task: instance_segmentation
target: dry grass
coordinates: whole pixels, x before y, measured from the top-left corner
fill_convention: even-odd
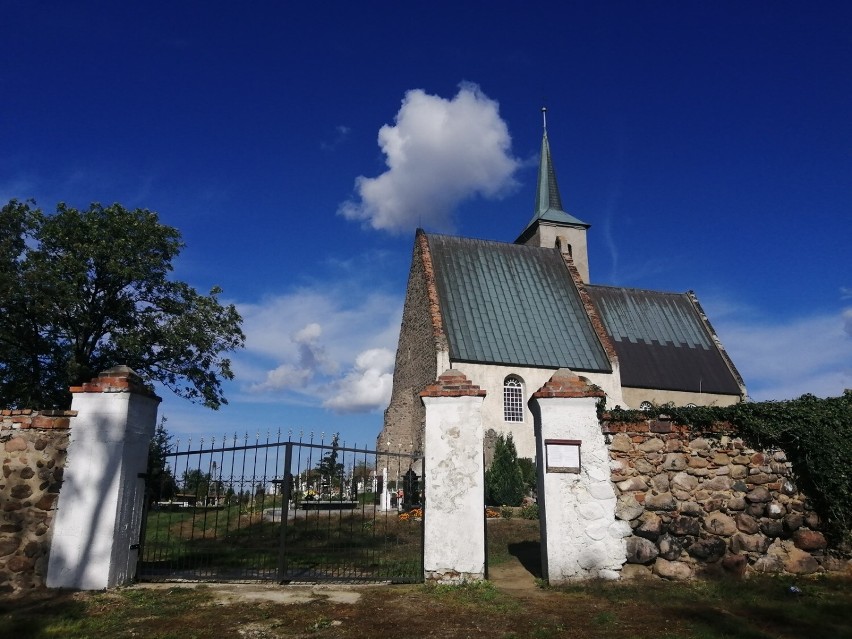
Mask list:
[[[183,586],[157,590],[129,589],[96,593],[42,593],[0,602],[0,636],[20,639],[55,637],[78,639],[89,637],[149,637],[153,639],[225,637],[251,637],[255,639],[303,637],[330,638],[363,637],[406,638],[419,637],[442,638],[477,637],[518,638],[581,637],[585,639],[607,638],[700,639],[723,638],[748,639],[784,639],[802,637],[852,637],[852,581],[841,579],[798,580],[801,596],[789,593],[790,580],[765,578],[742,581],[706,581],[683,584],[658,581],[635,584],[592,583],[563,589],[537,589],[525,594],[503,592],[490,583],[453,587],[417,586],[389,586],[362,588],[357,603],[337,603],[321,595],[309,603],[293,604],[246,602],[219,604],[208,586]]]
[[[753,578],[745,580],[709,580],[678,584],[659,580],[628,583],[591,582],[564,588],[535,587],[531,574],[537,569],[537,527],[533,521],[516,520],[488,522],[490,565],[518,568],[512,562],[520,562],[527,567],[527,589],[507,588],[499,581],[455,587],[423,586],[377,586],[353,589],[360,595],[353,604],[318,590],[300,603],[289,604],[251,599],[222,601],[211,587],[186,584],[156,589],[135,588],[95,593],[39,592],[25,598],[0,600],[0,637],[13,639],[60,638],[66,639],[142,637],[156,639],[230,638],[264,639],[301,637],[323,639],[356,638],[387,639],[488,637],[502,639],[580,638],[585,639],[768,639],[821,638],[852,639],[852,580],[846,578]],[[796,586],[801,593],[791,592],[790,586]]]

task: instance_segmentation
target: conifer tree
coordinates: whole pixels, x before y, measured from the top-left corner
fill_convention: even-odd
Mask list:
[[[503,505],[510,506],[516,506],[520,505],[524,495],[524,481],[512,435],[505,437],[501,433],[496,441],[493,460],[491,466],[485,473],[485,482],[486,504],[497,506]]]

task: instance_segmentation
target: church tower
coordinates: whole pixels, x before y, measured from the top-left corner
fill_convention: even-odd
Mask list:
[[[589,283],[589,270],[587,249],[586,232],[590,225],[564,211],[549,147],[546,124],[546,108],[542,108],[544,128],[538,177],[536,198],[534,215],[524,230],[516,240],[516,244],[545,247],[559,247],[562,252],[570,255],[584,283]]]

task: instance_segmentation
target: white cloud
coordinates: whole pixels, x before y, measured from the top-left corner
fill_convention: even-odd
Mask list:
[[[375,178],[357,177],[355,188],[359,200],[344,202],[338,212],[349,220],[360,220],[373,228],[396,233],[408,231],[419,225],[442,230],[450,230],[452,213],[462,201],[478,195],[488,198],[499,197],[515,187],[514,174],[520,162],[510,154],[511,140],[506,123],[501,119],[497,102],[487,97],[475,84],[463,84],[455,97],[449,100],[416,89],[407,92],[393,125],[385,125],[379,130],[378,143],[386,157],[387,171]]]
[[[324,140],[320,142],[320,148],[325,151],[331,151],[335,149],[347,140],[351,131],[350,127],[343,125],[336,125],[334,135],[330,140]]]
[[[303,389],[319,374],[334,374],[339,367],[327,356],[324,346],[318,341],[322,334],[322,327],[317,323],[313,322],[305,326],[294,334],[290,341],[297,347],[298,359],[296,364],[289,363],[280,365],[267,373],[266,378],[262,383],[254,384],[249,387],[252,392],[259,392],[286,389]]]
[[[353,369],[341,379],[332,384],[331,396],[322,405],[337,412],[358,412],[371,410],[387,406],[391,395],[394,360],[394,352],[385,348],[367,350],[358,355]]]
[[[780,400],[794,398],[806,393],[822,396],[839,396],[845,388],[852,388],[852,309],[846,309],[838,314],[829,314],[792,318],[783,323],[739,319],[731,313],[714,323],[726,348],[745,381],[750,395],[754,400]]]
[[[234,355],[234,370],[244,392],[255,401],[274,401],[293,404],[323,406],[338,412],[365,412],[384,408],[389,399],[393,365],[393,352],[398,334],[402,302],[400,298],[376,292],[365,293],[350,280],[267,298],[258,303],[237,305],[244,319],[243,329],[246,335],[246,350]]]

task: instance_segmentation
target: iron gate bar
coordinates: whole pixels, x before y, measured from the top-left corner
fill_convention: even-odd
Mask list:
[[[285,449],[285,455],[283,485],[282,514],[282,520],[280,546],[278,569],[278,582],[285,582],[286,560],[286,537],[289,518],[289,512],[292,475],[291,469],[292,457],[292,442],[288,442]]]
[[[190,440],[186,451],[170,451],[166,457],[175,473],[172,482],[175,491],[183,467],[183,490],[187,491],[189,476],[195,476],[194,492],[174,493],[172,497],[191,499],[192,508],[156,512],[144,518],[145,533],[141,540],[139,578],[181,577],[198,579],[234,576],[225,574],[220,554],[229,552],[228,539],[242,546],[234,557],[234,570],[243,579],[276,579],[280,582],[305,577],[312,581],[324,579],[421,581],[422,577],[422,525],[408,525],[404,531],[409,540],[402,539],[395,511],[386,511],[383,517],[375,504],[376,490],[388,491],[392,475],[378,475],[381,463],[396,461],[397,488],[407,459],[409,471],[422,455],[339,445],[335,436],[330,443],[299,440],[280,440],[280,430],[276,442],[256,437],[254,443],[237,444],[236,433],[232,445],[211,439],[210,445],[193,448]],[[336,512],[306,511],[301,515],[296,490],[310,492],[313,485],[321,498],[325,491],[340,503]],[[410,546],[412,532],[420,549],[412,573],[402,573],[410,560],[404,560],[405,546]],[[332,451],[330,474],[322,474],[314,461],[314,453]],[[270,533],[277,529],[278,562],[268,563]],[[165,518],[165,527],[158,520],[153,533],[147,527],[149,518]],[[302,550],[302,564],[289,562],[296,550]],[[356,504],[344,514],[343,501]],[[397,561],[397,571],[389,570],[389,561]],[[284,465],[281,469],[281,447],[284,447]],[[290,531],[291,523],[304,529]],[[300,447],[294,457],[293,446]],[[326,458],[318,454],[320,464]]]

